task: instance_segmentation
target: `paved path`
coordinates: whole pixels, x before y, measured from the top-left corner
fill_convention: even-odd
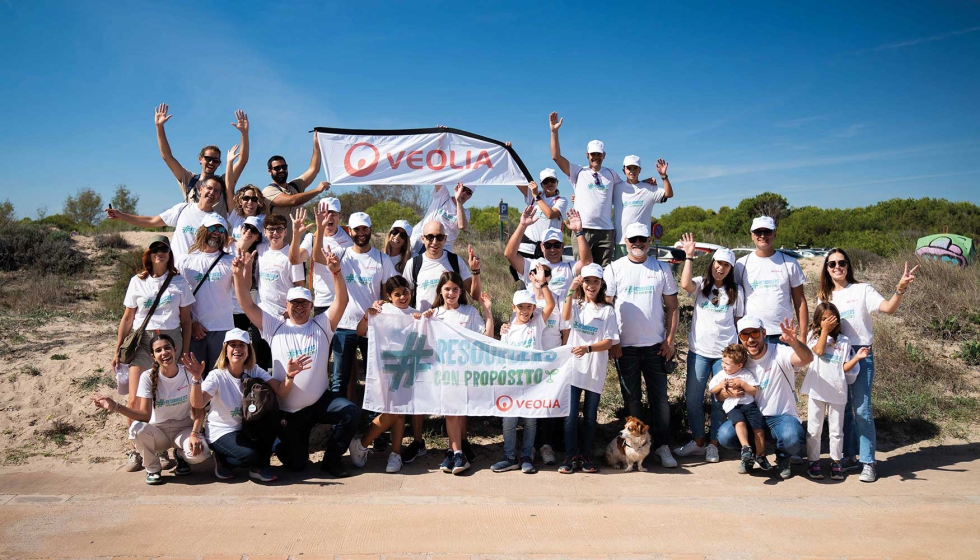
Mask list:
[[[980,553],[980,444],[963,443],[885,454],[878,465],[883,478],[874,484],[861,484],[854,475],[842,483],[810,481],[800,474],[787,482],[763,475],[736,475],[733,459],[717,464],[683,463],[680,468],[626,474],[607,469],[596,475],[490,473],[490,454],[485,452],[470,475],[457,477],[433,471],[438,460],[433,453],[395,475],[383,474],[383,458],[372,455],[367,470],[342,482],[321,477],[315,468],[267,487],[243,479],[219,484],[206,470],[178,480],[167,474],[165,485],[146,487],[142,474],[125,473],[104,465],[69,468],[0,470],[0,557],[206,557],[218,554],[251,560],[265,556],[306,560],[344,554],[423,559],[554,557],[625,557],[641,555],[720,558],[887,557],[977,558]]]

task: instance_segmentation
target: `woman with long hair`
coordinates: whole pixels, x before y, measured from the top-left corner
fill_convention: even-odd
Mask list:
[[[252,184],[248,184],[235,192],[237,178],[231,173],[226,173],[227,192],[234,193],[233,197],[229,196],[233,206],[227,216],[230,236],[229,243],[239,244],[247,230],[258,236],[256,240],[247,247],[237,247],[252,251],[262,239],[263,220],[269,209],[269,205],[260,188]],[[232,293],[233,318],[235,327],[244,330],[249,330],[250,323],[241,308],[234,293]],[[228,153],[227,158],[229,168],[238,156],[236,144]]]
[[[710,379],[722,370],[722,352],[728,345],[738,343],[736,323],[744,314],[744,296],[735,278],[734,265],[736,260],[733,252],[726,248],[719,248],[714,254],[703,276],[693,277],[692,266],[696,245],[691,232],[682,235],[682,244],[686,257],[681,277],[680,287],[694,297],[692,322],[689,334],[689,349],[687,357],[686,399],[688,419],[693,439],[683,446],[673,449],[676,456],[704,455],[707,463],[720,461],[718,446],[717,431],[726,419],[721,400],[710,398],[711,408],[708,438],[704,428],[704,394]]]
[[[191,380],[184,368],[177,363],[175,340],[167,334],[160,333],[152,337],[153,365],[139,377],[135,403],[128,406],[121,405],[110,398],[97,394],[91,397],[97,407],[126,416],[131,422],[129,433],[141,455],[147,472],[146,483],[152,485],[162,483],[162,465],[158,455],[168,452],[171,447],[175,449],[176,465],[175,474],[181,476],[191,474],[190,464],[202,463],[211,453],[200,433],[204,420],[204,408],[195,408],[190,401]]]
[[[848,397],[844,412],[842,470],[862,470],[859,480],[873,483],[877,478],[875,465],[876,433],[871,404],[871,390],[874,374],[874,363],[872,321],[871,315],[878,312],[892,314],[896,312],[905,293],[915,278],[916,265],[910,270],[906,261],[904,271],[891,297],[887,300],[869,284],[856,282],[851,261],[843,249],[833,248],[828,253],[821,268],[818,303],[831,302],[838,308],[841,318],[841,331],[856,351],[867,348],[868,355],[859,361],[860,370],[854,383],[848,386]]]
[[[190,307],[195,300],[188,282],[177,272],[169,239],[162,235],[154,235],[149,241],[141,259],[142,269],[131,279],[124,298],[124,312],[119,325],[112,367],[114,371],[121,365],[119,361],[119,348],[132,330],[140,328],[159,294],[159,302],[146,324],[146,332],[128,369],[129,388],[127,406],[134,407],[137,403],[137,391],[142,373],[152,367],[154,363],[150,333],[164,334],[174,341],[176,352],[189,348],[192,322]],[[131,473],[143,468],[143,458],[135,446],[129,453],[126,470]],[[164,458],[165,468],[173,467],[168,455]],[[160,292],[166,282],[166,289]]]
[[[402,273],[406,264],[410,259],[411,255],[409,238],[410,239],[413,231],[412,227],[407,220],[396,220],[391,226],[385,239],[383,252],[389,256],[392,260],[398,273]]]

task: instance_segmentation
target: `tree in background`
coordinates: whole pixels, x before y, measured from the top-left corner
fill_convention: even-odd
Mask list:
[[[69,196],[65,201],[63,208],[63,214],[73,221],[84,226],[93,227],[102,220],[102,216],[104,207],[101,195],[89,188],[80,189],[75,197]]]
[[[404,219],[414,226],[421,218],[413,209],[390,200],[382,200],[367,208],[365,212],[371,216],[372,220],[372,228],[375,233],[387,233],[392,223],[399,219]]]
[[[125,184],[118,184],[114,195],[111,201],[112,207],[120,211],[131,214],[136,214],[137,205],[139,200],[139,196],[132,193]]]
[[[12,203],[7,198],[2,202],[0,202],[0,223],[10,222],[14,221],[15,215],[14,207]]]

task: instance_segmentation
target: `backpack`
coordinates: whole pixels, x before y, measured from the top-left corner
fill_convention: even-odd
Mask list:
[[[187,189],[187,193],[185,197],[185,202],[194,203],[199,199],[199,194],[196,187],[200,178],[200,174],[194,174],[188,184]],[[228,206],[225,191],[225,177],[216,175],[213,177],[220,183],[222,188],[220,193],[221,199],[226,203],[226,207]]]
[[[278,398],[270,386],[264,381],[258,378],[243,376],[242,381],[243,398],[242,405],[242,417],[245,424],[266,419],[279,410]]]
[[[417,278],[423,263],[423,254],[420,254],[412,258],[411,263],[411,270],[412,292],[411,307],[416,307],[417,283]],[[459,274],[460,271],[458,255],[449,251],[445,251],[450,266],[455,273]]]

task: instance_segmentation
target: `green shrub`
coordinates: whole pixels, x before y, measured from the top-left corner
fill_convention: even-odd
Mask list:
[[[142,269],[142,250],[134,250],[120,254],[113,275],[113,283],[110,287],[99,294],[100,307],[109,318],[116,320],[120,319],[123,309],[123,300],[131,278]]]
[[[120,233],[111,233],[96,236],[94,240],[95,246],[100,249],[128,249],[132,247]]]
[[[953,356],[963,360],[966,364],[974,366],[980,365],[980,341],[974,340],[968,341],[962,343],[959,351],[954,354]]]
[[[75,274],[85,269],[87,261],[84,255],[76,249],[69,233],[50,229],[42,225],[22,222],[13,222],[0,225],[0,271],[12,271],[24,268],[29,268],[43,273],[66,274]]]

